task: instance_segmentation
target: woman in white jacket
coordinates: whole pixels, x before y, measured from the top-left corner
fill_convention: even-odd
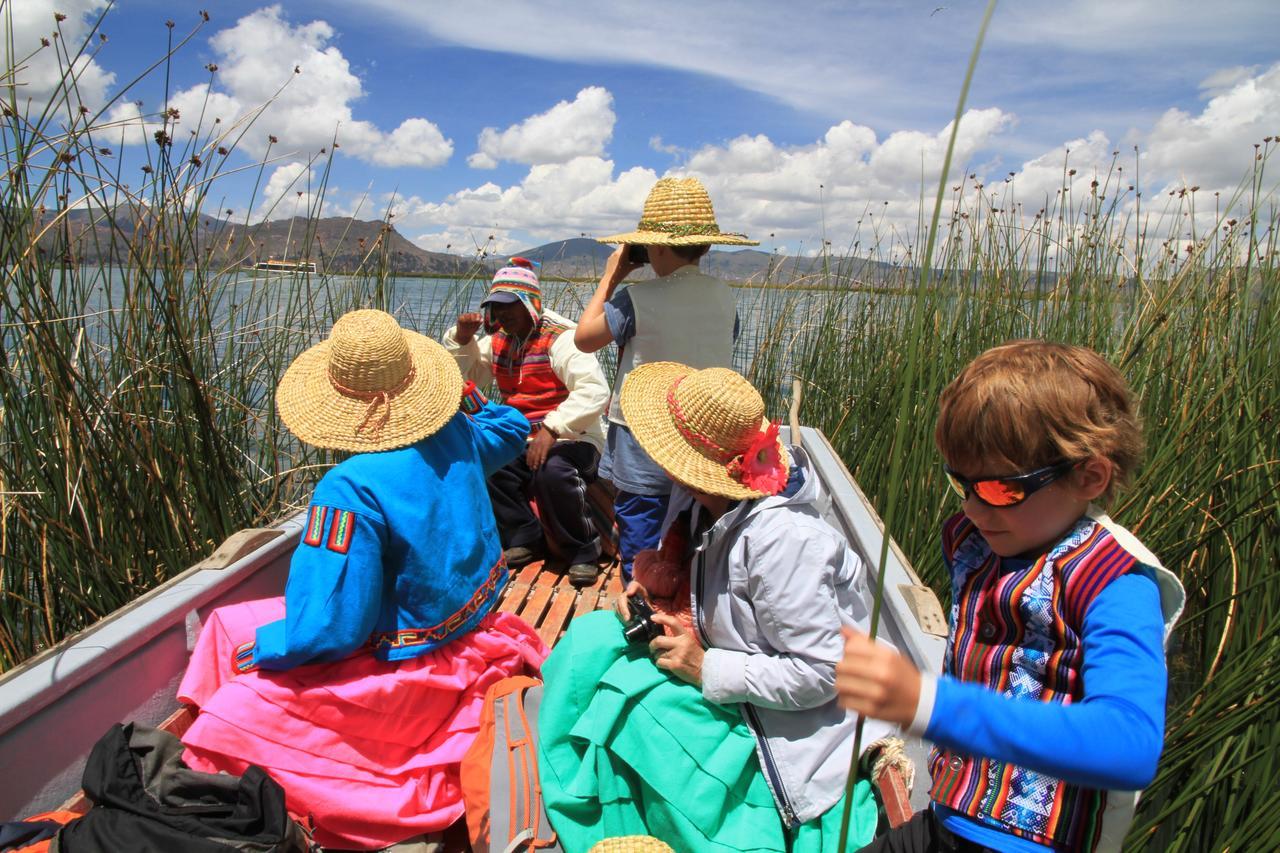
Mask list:
[[[674,498],[662,551],[687,573],[689,621],[661,612],[653,617],[667,632],[646,645],[628,644],[613,614],[596,614],[576,620],[544,666],[546,690],[540,717],[540,778],[550,819],[570,853],[611,835],[649,833],[682,850],[832,851],[837,844],[842,790],[852,746],[854,722],[835,702],[834,669],[843,652],[842,626],[866,627],[871,602],[862,562],[818,512],[819,485],[802,450],[781,446],[776,425],[765,421],[762,397],[741,376],[723,367],[698,370],[665,361],[636,367],[623,388],[620,400],[628,423],[643,449],[668,472],[684,494],[683,508]],[[876,824],[874,804],[865,783],[855,791],[855,821],[849,850],[869,842]],[[872,727],[867,743],[886,732]]]

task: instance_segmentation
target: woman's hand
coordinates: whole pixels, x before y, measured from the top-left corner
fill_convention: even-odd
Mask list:
[[[865,634],[847,627],[842,629],[845,640],[844,657],[836,667],[836,690],[840,706],[866,716],[907,726],[913,721],[920,695],[921,675],[911,662],[892,648],[878,644]]]
[[[648,600],[648,594],[644,587],[639,583],[633,580],[628,585],[622,595],[615,599],[613,606],[616,613],[621,621],[625,624],[630,620],[631,616],[628,600],[630,596],[638,594],[643,596]]]
[[[655,613],[652,620],[668,630],[668,635],[655,638],[650,643],[650,650],[655,656],[655,664],[660,668],[670,671],[683,680],[697,686],[701,686],[702,665],[705,655],[703,648],[694,635],[683,627],[679,620],[667,614]]]

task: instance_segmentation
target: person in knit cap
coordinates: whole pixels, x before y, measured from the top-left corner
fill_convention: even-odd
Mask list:
[[[602,418],[608,398],[608,388],[596,356],[582,352],[574,343],[573,322],[544,308],[534,262],[514,257],[508,266],[498,270],[479,313],[464,313],[443,339],[466,377],[480,384],[495,381],[505,403],[519,410],[531,422],[526,451],[488,478],[490,495],[507,561],[515,568],[545,556],[544,540],[549,538],[569,565],[569,581],[582,587],[597,580],[601,541],[585,500],[586,485],[594,479],[604,441]],[[488,335],[477,336],[482,325]],[[537,515],[530,506],[531,500],[537,505]]]
[[[621,244],[608,260],[598,287],[580,317],[575,335],[576,344],[585,352],[596,352],[612,342],[618,346],[617,369],[608,410],[608,437],[599,473],[617,486],[615,512],[624,579],[630,579],[636,553],[657,547],[659,529],[667,510],[672,481],[634,439],[619,403],[621,390],[629,372],[647,361],[678,361],[698,368],[731,367],[738,322],[734,294],[724,281],[700,272],[699,260],[714,245],[747,246],[759,244],[743,235],[720,231],[706,188],[696,178],[663,178],[652,187],[636,230],[598,239],[602,242]],[[620,282],[648,263],[657,277],[619,289]]]
[[[436,341],[401,328],[386,312],[360,309],[338,319],[328,339],[301,353],[276,387],[277,410],[283,423],[302,442],[351,454],[320,478],[302,522],[283,597],[219,607],[205,621],[177,695],[200,711],[184,738],[186,763],[195,770],[240,774],[253,763],[283,785],[290,811],[314,818],[316,841],[326,847],[377,849],[446,828],[463,814],[459,762],[478,731],[485,690],[503,676],[536,674],[547,649],[527,622],[494,609],[509,574],[489,507],[485,480],[522,449],[529,424],[517,410],[487,401],[463,379],[453,358]]]

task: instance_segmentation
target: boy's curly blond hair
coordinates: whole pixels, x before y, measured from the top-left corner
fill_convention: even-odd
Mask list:
[[[1129,389],[1120,373],[1093,350],[1083,347],[1033,340],[1015,340],[987,350],[967,365],[942,393],[934,440],[949,466],[973,475],[1026,472],[1062,461],[1082,461],[1094,456],[1107,457],[1114,466],[1110,484],[1099,500],[1105,503],[1134,475],[1143,451],[1142,426]],[[976,470],[996,464],[1008,470]]]

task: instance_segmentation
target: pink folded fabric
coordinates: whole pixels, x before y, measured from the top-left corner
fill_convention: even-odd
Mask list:
[[[475,738],[485,691],[495,681],[514,674],[537,674],[548,650],[528,624],[512,614],[491,613],[473,631],[432,652],[402,662],[382,662],[363,650],[339,662],[309,665],[282,672],[256,671],[237,675],[231,665],[236,647],[252,638],[257,626],[284,616],[283,598],[234,605],[215,611],[201,633],[178,696],[200,707],[199,716],[183,738],[186,762],[196,770],[242,773],[249,763],[259,765],[284,786],[290,811],[314,817],[317,842],[325,846],[377,849],[421,833],[442,830],[461,816],[463,807],[458,775],[460,759]]]

